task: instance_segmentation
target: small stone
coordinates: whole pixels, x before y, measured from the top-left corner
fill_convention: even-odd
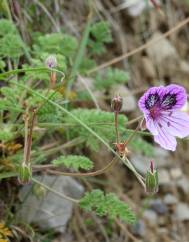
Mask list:
[[[168,39],[164,38],[162,33],[158,32],[154,32],[154,33],[151,38],[150,41],[154,41],[158,39],[159,39],[159,45],[159,46],[153,45],[146,49],[148,55],[154,65],[158,67],[158,71],[162,74],[160,75],[170,75],[176,72],[177,71],[172,68],[179,65],[180,63],[180,59],[176,49],[174,45]],[[159,47],[160,46],[161,46],[161,51],[159,51]],[[169,65],[166,64],[169,63]]]
[[[146,5],[145,1],[138,0],[138,3],[136,0],[136,3],[132,4],[133,5],[129,6],[128,11],[130,16],[135,17],[139,16],[143,11],[145,9]]]
[[[158,147],[155,148],[154,149],[154,153],[153,157],[155,168],[157,168],[158,172],[158,176],[160,171],[159,167],[160,168],[169,167],[171,164],[171,162],[169,158],[169,152]],[[144,175],[145,175],[149,167],[149,157],[144,156],[144,155],[134,153],[132,154],[131,154],[130,158],[132,162],[138,171]],[[168,171],[166,174],[161,174],[167,176],[161,179],[166,178],[165,182],[170,182],[170,179]],[[164,183],[164,180],[163,181]]]
[[[176,49],[168,39],[164,38],[163,39],[163,34],[159,32],[156,32],[152,35],[151,40],[153,41],[158,38],[162,38],[161,39],[159,42],[161,46],[162,50],[161,52],[160,52],[158,47],[156,46],[155,45],[149,48],[147,48],[147,52],[152,61],[157,64],[162,65],[167,60],[174,58],[174,61],[178,56],[178,54]],[[165,66],[164,68],[166,68]]]
[[[133,234],[138,235],[136,236],[144,237],[144,236],[146,233],[146,228],[145,224],[143,220],[140,220],[132,226],[132,230]]]
[[[178,203],[178,199],[174,196],[171,194],[167,194],[164,198],[164,203],[167,205],[174,205]]]
[[[175,213],[175,217],[180,221],[189,221],[189,206],[185,203],[179,203],[176,208]]]
[[[125,1],[125,5],[124,3],[123,7],[127,7],[128,8],[128,12],[130,16],[135,17],[139,16],[147,7],[153,8],[154,7],[152,3],[149,0],[148,5],[145,0],[137,0],[133,1],[133,0],[131,1]],[[155,1],[159,4],[160,4],[160,1],[158,0]]]
[[[159,216],[158,220],[158,224],[160,227],[165,226],[166,226],[167,222],[166,216]]]
[[[19,195],[21,202],[23,202],[21,209],[17,215],[17,219],[18,219],[27,223],[34,223],[38,225],[42,229],[53,229],[57,232],[63,233],[70,218],[72,213],[73,207],[73,203],[59,196],[51,191],[45,190],[47,191],[42,197],[38,197],[32,193],[32,184],[25,186],[20,190]],[[78,199],[82,196],[84,190],[83,186],[76,181],[72,177],[56,176],[52,176],[46,175],[44,176],[35,176],[35,180],[36,179],[52,189],[58,192],[66,195],[70,197]]]
[[[142,57],[141,62],[142,62],[142,66],[144,73],[144,75],[148,78],[155,79],[156,77],[156,71],[155,67],[152,62],[148,57]]]
[[[168,210],[166,205],[161,201],[163,200],[158,199],[154,199],[156,200],[152,200],[150,203],[150,206],[152,210],[154,210],[157,214],[162,215],[164,215],[167,211]]]
[[[143,215],[144,219],[146,219],[150,225],[154,226],[157,225],[157,214],[152,210],[148,209],[144,211]]]
[[[185,193],[188,194],[189,192],[189,179],[185,176],[184,176],[176,182],[177,186]]]
[[[118,95],[122,97],[122,106],[121,111],[124,112],[130,112],[135,110],[137,106],[136,98],[135,97],[127,87],[123,85],[116,85],[116,86],[112,88],[111,93],[112,98],[113,96]]]
[[[170,171],[170,172],[172,179],[176,180],[182,177],[183,174],[181,169],[179,168],[172,168]]]
[[[168,151],[163,149],[159,147],[155,147],[154,150],[154,155],[155,159],[154,160],[157,164],[158,168],[162,168],[171,166],[172,164],[171,160],[169,158],[169,153]]]
[[[167,170],[163,169],[161,169],[159,170],[158,171],[159,185],[163,185],[171,183],[170,182],[170,176]]]

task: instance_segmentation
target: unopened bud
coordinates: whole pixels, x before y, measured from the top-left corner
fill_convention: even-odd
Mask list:
[[[159,187],[158,180],[158,173],[156,169],[154,169],[154,165],[152,161],[150,163],[150,169],[147,171],[146,176],[145,182],[146,188],[146,192],[150,194],[154,194],[158,192],[158,185]]]
[[[120,112],[120,109],[121,111],[123,101],[121,97],[118,95],[119,96],[115,96],[112,100],[111,106],[113,111],[116,112]]]
[[[57,61],[56,56],[52,55],[50,55],[50,57],[49,55],[45,61],[46,66],[49,68],[55,68],[57,65]]]
[[[18,180],[20,184],[26,184],[30,183],[30,182],[32,178],[32,169],[30,164],[27,164],[23,162],[19,168]]]

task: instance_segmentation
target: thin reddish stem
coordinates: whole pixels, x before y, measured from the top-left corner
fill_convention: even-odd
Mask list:
[[[119,144],[119,137],[118,124],[118,112],[115,111],[114,113],[115,121],[115,125],[116,139],[116,143]]]

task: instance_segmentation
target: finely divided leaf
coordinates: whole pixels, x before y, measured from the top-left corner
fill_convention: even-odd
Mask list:
[[[74,168],[75,170],[79,170],[77,169],[81,168],[85,170],[88,170],[93,168],[93,162],[88,158],[84,156],[70,155],[66,156],[61,156],[52,162],[53,164],[58,166],[63,165],[67,167],[68,168]]]
[[[120,200],[119,199],[116,195],[112,193],[104,194],[104,192],[98,189],[97,189],[90,192],[87,192],[84,197],[80,200],[80,207],[86,210],[87,211],[94,211],[100,216],[106,216],[111,219],[115,219],[118,218],[125,222],[133,224],[136,220],[136,218],[134,214],[126,203]]]

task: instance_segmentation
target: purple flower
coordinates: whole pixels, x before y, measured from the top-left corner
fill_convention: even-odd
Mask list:
[[[189,135],[189,115],[181,111],[180,110],[187,101],[187,95],[185,89],[181,86],[172,84],[165,87],[161,86],[159,87],[153,87],[147,90],[144,94],[140,99],[138,103],[140,109],[144,114],[147,129],[154,135],[154,139],[159,145],[165,149],[175,151],[177,142],[175,137],[183,138]]]
[[[57,60],[55,55],[51,55],[47,57],[45,61],[46,66],[49,68],[55,68],[57,65]]]

